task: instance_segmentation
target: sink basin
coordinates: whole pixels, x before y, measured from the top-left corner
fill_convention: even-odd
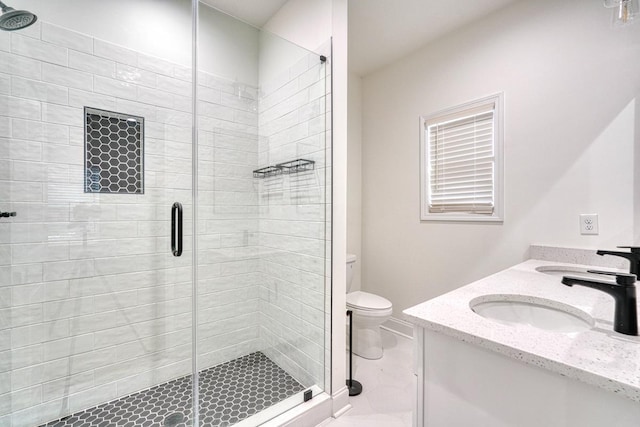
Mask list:
[[[470,307],[476,314],[499,323],[512,326],[518,325],[531,327],[543,330],[564,333],[572,333],[585,331],[594,327],[594,319],[585,312],[565,304],[541,298],[518,295],[488,295],[474,299],[470,303]]]
[[[564,276],[570,276],[589,279],[602,280],[607,278],[603,276],[596,274],[588,273],[586,268],[562,266],[552,266],[541,266],[536,268],[536,271],[549,275],[561,277]],[[601,268],[593,268],[595,269],[602,270]]]

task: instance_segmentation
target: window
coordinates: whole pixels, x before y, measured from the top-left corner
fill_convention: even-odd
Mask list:
[[[421,117],[421,220],[464,221],[503,221],[502,142],[503,129],[502,118],[503,94],[498,94],[430,115]]]

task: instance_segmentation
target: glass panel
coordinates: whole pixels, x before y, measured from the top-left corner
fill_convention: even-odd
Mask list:
[[[0,31],[0,211],[16,212],[16,216],[0,218],[0,426],[33,427],[64,418],[54,426],[92,426],[106,420],[112,425],[140,425],[151,419],[154,425],[187,425],[191,412],[192,332],[191,234],[192,192],[191,6],[189,1],[110,0],[60,1],[24,0],[12,5],[39,15],[36,24],[15,32]],[[171,208],[175,201],[181,203],[184,211],[184,252],[175,258],[170,247]]]
[[[261,259],[261,333],[267,354],[306,389],[313,388],[314,394],[325,388],[325,336],[330,331],[325,321],[325,303],[330,301],[330,289],[327,285],[330,268],[329,258],[330,248],[327,209],[330,199],[327,182],[330,161],[327,105],[330,62],[330,41],[317,49],[319,53],[308,51],[263,30],[260,35],[259,138],[258,167],[273,165],[282,169],[280,175],[254,179],[258,191]]]
[[[329,40],[319,51],[326,51],[324,58],[200,3],[198,53],[199,70],[198,93],[199,182],[198,285],[198,356],[200,421],[202,425],[257,425],[303,402],[303,391],[311,389],[314,395],[324,390],[328,379],[327,320],[330,306],[326,291],[329,248],[326,209],[330,210],[327,186],[327,94]]]

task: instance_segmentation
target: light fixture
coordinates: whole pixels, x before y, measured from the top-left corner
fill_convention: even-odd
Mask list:
[[[619,26],[626,25],[632,23],[634,19],[638,13],[638,0],[604,0],[604,6],[608,8],[614,8],[613,18],[613,22],[614,26]]]

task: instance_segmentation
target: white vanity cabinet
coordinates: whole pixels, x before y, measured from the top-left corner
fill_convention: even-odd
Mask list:
[[[415,372],[417,376],[414,422],[415,427],[636,427],[640,426],[640,338],[617,333],[612,331],[613,300],[607,295],[588,289],[568,288],[559,283],[560,278],[541,274],[539,268],[549,264],[542,261],[531,260],[406,310],[405,318],[414,324]],[[471,302],[488,295],[501,295],[552,300],[589,314],[594,320],[593,328],[583,332],[565,333],[542,330],[524,325],[505,325],[479,316],[470,309]]]
[[[417,388],[414,418],[414,427],[604,427],[638,427],[640,423],[640,403],[618,394],[559,374],[441,333],[415,326],[415,333]]]

